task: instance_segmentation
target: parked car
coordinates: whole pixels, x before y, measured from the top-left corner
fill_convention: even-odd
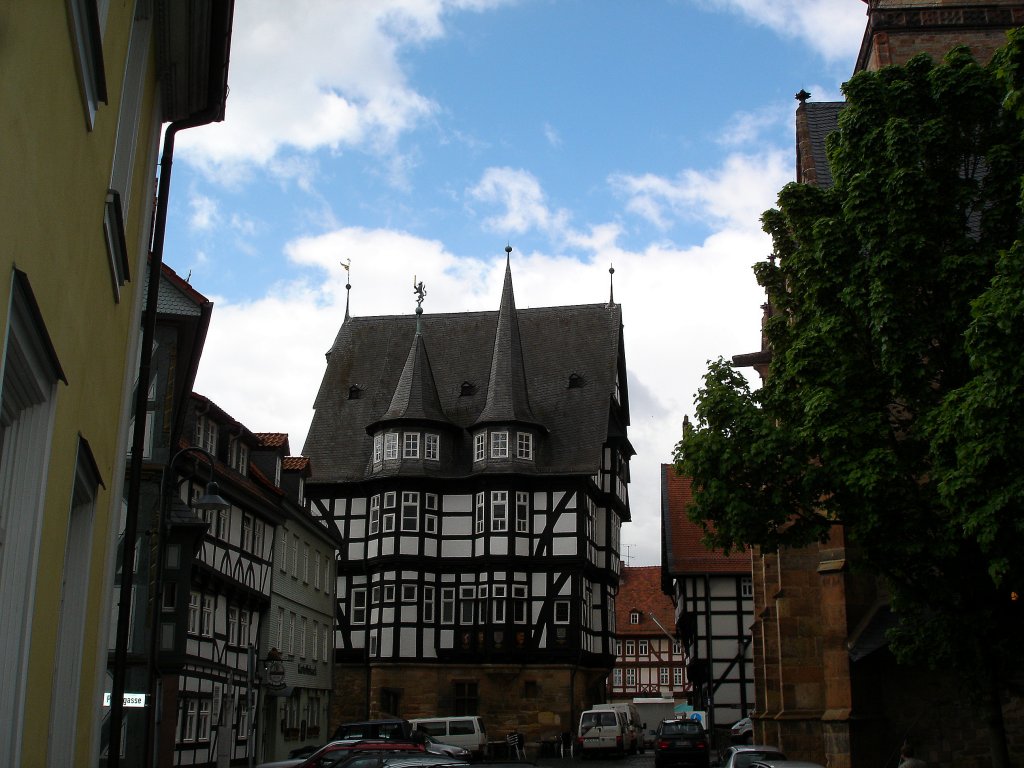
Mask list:
[[[751,768],[826,768],[818,763],[806,761],[792,760],[767,760],[765,761],[756,761],[751,764]]]
[[[408,741],[399,741],[359,739],[333,741],[318,750],[312,756],[294,763],[295,768],[325,768],[339,764],[349,757],[357,754],[363,756],[393,756],[398,753],[421,754],[426,754],[425,746]],[[286,768],[276,765],[272,768]]]
[[[432,736],[439,742],[463,747],[471,753],[474,759],[482,759],[486,753],[488,739],[486,729],[482,718],[478,716],[453,716],[449,717],[415,718],[410,720],[411,727],[415,730],[424,732]]]
[[[748,768],[754,761],[779,760],[786,760],[785,755],[775,746],[742,744],[729,746],[722,754],[718,765],[722,768]]]
[[[424,745],[427,753],[446,756],[460,760],[469,761],[472,757],[470,750],[455,744],[449,744],[441,742],[431,735],[423,732],[418,732],[420,738],[424,739]],[[416,732],[413,737],[416,738]]]
[[[622,712],[608,709],[596,710],[582,711],[580,719],[577,739],[580,756],[586,757],[601,753],[612,753],[622,756],[630,749],[630,729]]]
[[[731,726],[730,731],[730,737],[735,744],[740,742],[751,743],[753,736],[753,725],[751,717],[743,717]]]
[[[359,753],[333,763],[327,763],[316,768],[463,768],[467,765],[467,761],[457,760],[446,756],[427,753],[390,754],[370,755]]]
[[[691,766],[695,768],[710,768],[710,747],[706,732],[699,721],[687,719],[663,720],[659,726],[654,747],[655,768],[662,768],[666,766]]]
[[[344,723],[338,726],[331,740],[356,739],[374,739],[383,740],[408,739],[412,731],[412,727],[408,720],[395,718],[364,721],[359,721]]]

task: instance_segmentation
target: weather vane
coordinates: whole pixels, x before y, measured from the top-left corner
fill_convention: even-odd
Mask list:
[[[414,292],[417,296],[417,313],[422,313],[422,303],[426,294],[426,290],[423,281],[417,281],[415,274],[414,277]]]

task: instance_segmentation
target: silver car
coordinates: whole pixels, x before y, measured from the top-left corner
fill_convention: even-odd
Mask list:
[[[723,768],[749,768],[754,761],[785,760],[785,756],[778,747],[763,745],[751,745],[741,744],[728,747],[721,755],[719,766]]]

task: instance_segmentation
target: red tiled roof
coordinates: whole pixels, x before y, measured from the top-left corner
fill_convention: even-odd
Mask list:
[[[275,433],[259,432],[254,434],[261,448],[278,448],[287,446],[288,442],[288,433]]]
[[[663,514],[665,562],[670,576],[707,573],[749,573],[751,568],[750,552],[746,549],[732,552],[727,556],[720,550],[708,549],[703,543],[703,530],[699,524],[691,522],[687,517],[687,509],[693,500],[691,479],[677,474],[673,464],[662,464],[662,470]]]
[[[674,626],[674,607],[671,598],[661,591],[661,566],[645,566],[643,567],[624,567],[621,574],[619,591],[616,600],[616,636],[638,635],[640,636],[651,635],[663,636],[664,632],[651,617],[655,617],[670,634]],[[640,611],[640,624],[630,624],[630,613],[635,610]]]
[[[282,464],[282,469],[286,471],[307,471],[311,468],[310,458],[303,456],[288,456],[283,459]]]

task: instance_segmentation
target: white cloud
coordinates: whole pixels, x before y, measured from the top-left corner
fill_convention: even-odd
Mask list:
[[[722,166],[707,173],[686,169],[673,180],[652,174],[635,176],[620,174],[614,176],[608,181],[628,199],[626,209],[665,230],[678,218],[697,218],[722,226],[734,227],[743,230],[757,227],[762,212],[773,204],[778,190],[793,177],[789,154],[780,150],[772,150],[757,154],[730,154]]]
[[[543,129],[544,135],[549,144],[554,147],[558,147],[561,146],[562,142],[561,136],[555,127],[548,123],[544,123]]]
[[[483,223],[485,227],[499,233],[522,234],[532,229],[548,233],[567,228],[568,216],[566,211],[553,211],[547,207],[545,195],[538,180],[530,173],[522,169],[502,168],[487,168],[480,181],[467,194],[478,202],[496,204],[503,209],[499,214],[486,217]]]
[[[866,6],[854,0],[763,0],[695,0],[698,4],[737,13],[758,24],[765,25],[785,38],[798,38],[829,61],[853,61],[857,54],[866,24]]]
[[[299,5],[271,0],[248,0],[235,8],[226,121],[182,134],[177,142],[183,155],[223,183],[244,177],[246,166],[266,166],[276,161],[276,172],[298,172],[308,181],[307,166],[279,160],[282,153],[300,157],[324,147],[338,152],[345,147],[389,155],[398,137],[434,113],[438,106],[409,85],[398,59],[403,46],[420,45],[444,35],[444,14],[455,9],[481,10],[503,4],[502,0],[353,0],[343,3],[332,0],[305,0]]]
[[[188,202],[191,213],[189,217],[189,227],[194,230],[202,231],[211,229],[218,219],[218,206],[216,201],[209,197],[201,194],[193,194]]]

